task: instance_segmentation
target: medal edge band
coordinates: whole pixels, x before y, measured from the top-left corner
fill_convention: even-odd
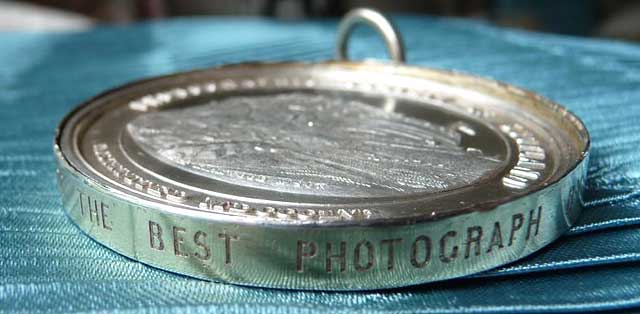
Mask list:
[[[471,212],[438,220],[403,225],[381,226],[343,226],[330,228],[297,226],[277,226],[241,224],[179,213],[136,201],[134,197],[109,192],[108,188],[77,172],[66,160],[56,144],[57,173],[64,211],[79,228],[97,242],[122,255],[157,268],[202,279],[259,287],[312,290],[365,290],[394,288],[460,277],[484,271],[521,259],[554,241],[572,226],[582,209],[582,195],[588,162],[588,152],[574,168],[553,184],[488,210]]]

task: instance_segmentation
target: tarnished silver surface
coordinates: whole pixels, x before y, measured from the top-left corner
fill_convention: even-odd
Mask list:
[[[537,95],[497,82],[460,74],[394,64],[345,62],[317,63],[241,64],[156,78],[132,84],[104,93],[79,107],[61,123],[55,146],[63,204],[70,217],[91,237],[122,254],[151,265],[190,276],[247,285],[282,288],[343,290],[389,288],[457,277],[482,271],[519,259],[550,243],[569,228],[579,214],[590,140],[582,123],[565,109]]]

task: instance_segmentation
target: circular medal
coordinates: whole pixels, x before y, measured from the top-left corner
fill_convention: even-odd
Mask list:
[[[376,11],[361,9],[348,14],[339,27],[338,60],[322,63],[239,64],[154,78],[126,85],[99,95],[74,110],[61,122],[55,144],[63,206],[72,220],[92,238],[119,253],[149,265],[194,277],[245,285],[293,289],[352,290],[389,288],[459,277],[487,270],[522,258],[552,242],[570,227],[579,213],[589,147],[589,134],[579,119],[560,106],[537,95],[503,83],[467,75],[404,65],[403,46],[393,26]],[[345,59],[346,44],[352,27],[361,21],[370,24],[384,36],[394,62],[352,62]]]

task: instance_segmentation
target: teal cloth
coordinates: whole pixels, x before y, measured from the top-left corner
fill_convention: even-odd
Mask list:
[[[254,313],[300,313],[315,312],[338,313],[425,313],[593,311],[597,310],[630,311],[640,308],[640,60],[640,46],[620,42],[563,37],[506,30],[475,22],[415,16],[397,16],[395,20],[406,42],[408,64],[450,69],[491,77],[535,91],[563,104],[583,119],[592,135],[593,144],[584,215],[568,235],[540,252],[520,262],[468,278],[393,290],[351,293],[286,291],[243,287],[196,280],[149,267],[120,256],[86,237],[63,214],[56,185],[52,141],[56,124],[72,107],[101,91],[133,80],[177,71],[252,60],[324,60],[332,58],[336,21],[284,22],[253,18],[182,19],[131,26],[102,27],[83,33],[0,33],[0,312],[83,312],[102,311]],[[357,31],[350,51],[354,59],[386,57],[383,42],[371,32]]]

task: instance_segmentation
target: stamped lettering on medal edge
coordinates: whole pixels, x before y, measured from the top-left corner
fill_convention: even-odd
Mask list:
[[[212,261],[212,258],[219,257],[221,262],[228,266],[232,266],[236,257],[234,255],[234,242],[241,240],[237,235],[230,233],[225,230],[211,234],[211,232],[200,230],[189,230],[184,227],[176,225],[167,226],[152,220],[148,220],[147,231],[148,229],[149,248],[157,252],[167,252],[179,258],[187,259],[192,258],[204,262]]]
[[[295,244],[296,256],[295,264],[297,273],[304,273],[313,270],[321,269],[325,273],[366,272],[375,269],[389,271],[396,269],[401,262],[412,268],[421,269],[426,267],[436,260],[443,264],[455,263],[486,255],[498,254],[497,252],[523,242],[528,242],[538,236],[542,217],[543,206],[527,211],[514,214],[507,221],[496,221],[492,224],[484,226],[472,226],[459,230],[450,230],[434,237],[430,235],[418,235],[414,238],[392,238],[375,241],[366,239],[335,241],[312,241],[299,238]]]
[[[78,201],[81,218],[88,221],[93,224],[106,231],[111,231],[113,226],[111,221],[109,217],[109,212],[112,208],[108,204],[101,200],[95,197],[78,190]]]
[[[436,260],[441,264],[451,264],[487,255],[497,254],[501,250],[530,241],[538,237],[543,217],[543,206],[515,214],[507,219],[483,226],[475,225],[460,229],[453,229],[436,236],[423,234],[410,238],[390,238],[373,241],[368,239],[333,241],[313,241],[299,238],[291,248],[294,258],[295,272],[302,273],[320,269],[325,273],[367,272],[376,269],[392,272],[402,264],[404,268],[425,269]],[[245,241],[236,234],[224,230],[217,232],[190,229],[177,225],[169,225],[149,219],[145,228],[148,232],[148,247],[154,252],[169,254],[181,259],[195,259],[205,264],[214,261],[230,267],[236,265],[236,244]]]

